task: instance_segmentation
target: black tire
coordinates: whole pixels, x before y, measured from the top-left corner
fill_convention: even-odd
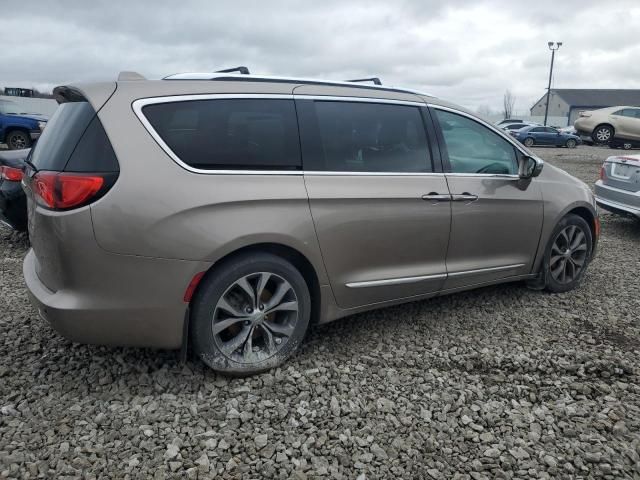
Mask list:
[[[597,144],[607,144],[614,140],[614,136],[615,132],[612,126],[608,125],[599,125],[592,131],[592,137],[593,141]]]
[[[207,274],[200,285],[191,306],[190,325],[191,342],[195,353],[202,361],[214,370],[231,376],[247,376],[268,370],[281,364],[295,352],[306,334],[310,321],[311,301],[308,287],[302,275],[292,264],[278,256],[266,253],[252,253],[230,259]],[[275,278],[284,279],[292,288],[294,297],[298,303],[296,317],[292,332],[271,356],[253,362],[244,360],[241,354],[231,352],[231,356],[221,350],[219,346],[221,332],[216,336],[213,331],[214,317],[218,303],[234,284],[243,277],[262,274],[262,272],[271,273]],[[245,324],[238,327],[231,326],[228,328],[246,329],[258,332],[266,331],[265,327],[252,325],[248,328],[246,322],[239,322],[234,325]],[[263,349],[264,356],[269,355],[265,338]],[[254,338],[254,333],[249,333],[250,338]],[[266,323],[266,320],[261,320],[259,324]]]
[[[530,147],[534,145],[535,143],[534,139],[531,137],[527,137],[523,142],[525,146]]]
[[[569,148],[576,148],[577,144],[576,140],[572,139],[568,139],[565,144],[566,147]]]
[[[551,235],[545,251],[543,262],[543,272],[545,280],[545,288],[554,293],[560,293],[569,291],[575,289],[580,283],[591,260],[592,247],[593,243],[591,229],[585,220],[580,216],[573,214],[568,214],[558,222]],[[552,268],[557,264],[552,262],[552,250],[555,254],[554,243],[568,227],[576,227],[584,236],[586,247],[584,251],[584,259],[583,264],[577,274],[574,269],[575,277],[569,281],[562,282],[553,276]]]
[[[31,140],[29,135],[23,131],[19,130],[12,130],[7,133],[5,137],[5,141],[7,145],[9,150],[16,150],[21,149],[30,148],[31,144]]]

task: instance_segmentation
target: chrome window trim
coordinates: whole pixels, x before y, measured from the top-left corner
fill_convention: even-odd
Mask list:
[[[446,272],[441,274],[425,275],[421,276],[405,277],[367,281],[353,282],[347,283],[345,287],[352,288],[362,288],[380,286],[385,286],[421,282],[419,281],[442,279],[447,277]]]
[[[132,108],[137,118],[159,146],[173,161],[185,170],[195,173],[209,175],[277,175],[298,176],[307,175],[342,176],[443,176],[443,172],[399,172],[317,171],[291,170],[260,170],[238,169],[226,169],[216,170],[195,168],[182,161],[164,141],[145,116],[142,111],[145,106],[155,104],[202,100],[231,99],[283,99],[290,100],[301,99],[335,101],[396,104],[417,107],[425,107],[427,103],[387,99],[381,99],[373,97],[353,97],[310,95],[276,94],[225,94],[190,94],[141,98],[132,102]]]
[[[306,100],[333,101],[351,102],[374,103],[401,105],[416,107],[426,107],[428,103],[424,102],[390,99],[371,97],[353,96],[355,97],[345,96],[318,95],[296,94],[294,92],[293,96],[295,99]]]
[[[465,112],[452,108],[430,103],[427,104],[429,108],[437,109],[460,115],[470,119],[488,128],[493,132],[498,134],[520,152],[521,154],[534,157],[540,163],[544,164],[543,160],[524,149],[522,145],[515,141],[511,136],[495,126],[487,122],[480,118]],[[515,174],[492,174],[470,173],[464,173],[444,172],[448,176],[460,176],[483,177],[492,177],[510,179],[520,179],[519,175]]]
[[[347,171],[303,171],[304,176],[399,176],[405,177],[408,176],[436,176],[443,177],[446,175],[441,172],[369,172]]]
[[[195,173],[213,175],[289,175],[303,176],[303,170],[265,170],[231,169],[215,170],[195,168],[182,161],[164,141],[150,123],[142,111],[145,106],[155,104],[180,102],[187,101],[225,99],[253,99],[258,98],[265,99],[280,99],[293,100],[293,95],[289,94],[191,94],[184,95],[153,97],[137,99],[132,104],[132,109],[147,131],[166,154],[176,163],[185,170]]]

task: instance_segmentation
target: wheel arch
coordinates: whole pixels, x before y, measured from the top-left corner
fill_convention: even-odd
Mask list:
[[[269,242],[262,242],[240,247],[226,254],[217,260],[205,271],[196,288],[189,303],[189,307],[191,307],[204,283],[205,278],[215,275],[216,271],[223,265],[227,263],[232,262],[237,258],[253,253],[269,253],[279,257],[291,263],[302,275],[308,287],[311,299],[311,313],[310,324],[317,324],[320,318],[321,308],[321,295],[320,282],[318,273],[309,259],[298,250],[290,246],[279,243]],[[190,336],[190,327],[186,324],[183,341],[183,348],[185,348]]]
[[[584,206],[577,206],[565,213],[562,217],[563,219],[566,215],[573,214],[579,216],[585,220],[589,226],[591,231],[592,239],[592,259],[596,248],[596,244],[599,233],[599,223],[597,215],[593,211],[588,208]]]

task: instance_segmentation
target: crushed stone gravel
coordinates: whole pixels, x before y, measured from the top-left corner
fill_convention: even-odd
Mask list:
[[[369,479],[380,478],[486,479],[497,478],[640,478],[640,221],[603,213],[599,253],[578,290],[558,295],[529,290],[520,284],[496,286],[358,315],[313,329],[297,354],[282,367],[255,377],[232,379],[219,376],[193,359],[182,365],[177,352],[72,345],[41,320],[28,302],[20,267],[28,246],[26,238],[0,226],[0,478],[295,478]],[[609,150],[584,146],[576,149],[535,149],[543,157],[592,185]]]

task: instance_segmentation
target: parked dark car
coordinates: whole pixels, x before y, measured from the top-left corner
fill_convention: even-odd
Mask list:
[[[536,126],[531,126],[516,131],[511,134],[528,148],[534,145],[544,145],[573,148],[582,143],[582,141],[579,136],[562,132],[552,127]]]
[[[0,100],[0,143],[5,143],[10,150],[17,150],[30,148],[33,142],[40,136],[48,121],[48,117],[35,113],[25,113],[21,107],[16,103],[8,100]]]
[[[21,185],[25,163],[25,161],[31,149],[16,150],[0,151],[0,221],[19,231],[25,231],[27,228],[27,218],[26,197]]]

